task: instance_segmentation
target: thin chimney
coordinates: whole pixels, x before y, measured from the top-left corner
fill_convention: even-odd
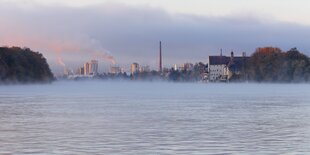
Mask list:
[[[161,40],[160,43],[160,47],[159,60],[159,72],[162,73],[162,49]]]
[[[234,60],[234,53],[235,52],[231,51],[231,59],[230,57],[232,63]]]

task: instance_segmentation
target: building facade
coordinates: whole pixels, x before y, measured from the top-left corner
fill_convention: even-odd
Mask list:
[[[97,75],[98,73],[98,61],[96,60],[91,60],[90,64],[89,68],[90,67],[89,69],[90,73],[89,74],[93,75]]]
[[[139,72],[139,64],[137,63],[133,63],[131,66],[131,73],[132,75]]]
[[[90,62],[86,62],[84,65],[84,67],[82,67],[78,70],[80,70],[80,75],[97,75],[98,73],[98,61],[96,60],[91,60]]]
[[[78,70],[78,74],[80,75],[84,75],[84,67],[80,67]]]
[[[224,70],[230,59],[229,57],[223,56],[209,56],[209,67],[208,65],[209,72],[208,77],[209,75],[209,81],[214,82],[212,81],[217,81],[225,79],[224,78]]]
[[[87,61],[84,65],[84,75],[89,75],[90,73],[90,69],[89,71],[90,67],[90,65]]]
[[[234,56],[234,52],[231,52],[231,56],[230,57],[224,56],[209,56],[209,81],[213,82],[218,81],[228,81],[233,78],[237,76],[238,78],[245,73],[244,73],[246,65],[246,62],[249,57],[246,57],[245,53],[243,53],[241,57],[236,57]]]

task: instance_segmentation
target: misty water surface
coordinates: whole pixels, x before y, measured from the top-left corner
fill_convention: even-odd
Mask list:
[[[185,154],[308,154],[310,150],[310,84],[206,84],[200,83],[194,84],[158,83],[114,82],[58,82],[48,85],[0,86],[0,154],[107,154],[114,155]]]

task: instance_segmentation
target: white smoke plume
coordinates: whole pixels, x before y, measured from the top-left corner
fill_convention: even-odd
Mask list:
[[[110,53],[110,52],[97,51],[96,53],[95,51],[95,59],[98,59],[99,61],[103,60],[103,61],[112,63],[114,65],[116,64],[116,60],[114,58]]]
[[[57,61],[59,65],[63,66],[64,68],[66,66],[62,58],[60,57],[59,56],[57,60],[59,61]]]

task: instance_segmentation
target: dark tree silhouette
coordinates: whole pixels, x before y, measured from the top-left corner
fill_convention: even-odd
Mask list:
[[[43,55],[37,52],[33,52],[28,48],[10,47],[12,48],[4,47],[0,47],[0,82],[3,83],[31,83],[46,82],[50,82],[54,80],[54,77]]]

